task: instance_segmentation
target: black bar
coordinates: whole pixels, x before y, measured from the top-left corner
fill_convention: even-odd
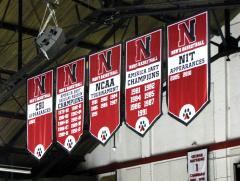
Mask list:
[[[227,45],[228,47],[230,44],[230,35],[231,37],[230,32],[230,13],[229,9],[225,9],[224,13],[225,15],[225,37]]]
[[[226,40],[221,29],[221,26],[216,14],[214,10],[212,10],[212,13],[214,18],[216,22],[218,33],[221,37],[222,41],[224,45],[225,47],[227,43],[226,44]]]
[[[84,7],[85,7],[93,11],[98,10],[92,6],[90,6],[90,5],[83,2],[79,0],[72,0],[75,2],[83,6]]]
[[[81,19],[78,7],[79,6],[75,5],[75,9],[77,17],[79,22],[81,22]]]
[[[8,111],[4,111],[0,110],[0,117],[10,118],[10,119],[25,120],[26,119],[26,115],[21,113],[12,112]]]
[[[240,1],[236,0],[232,0],[231,2],[226,2],[228,1],[209,4],[210,3],[196,4],[185,4],[184,6],[170,7],[166,7],[164,3],[156,3],[146,4],[125,6],[115,7],[100,9],[101,12],[108,13],[113,13],[117,11],[121,15],[126,15],[122,17],[126,17],[140,15],[159,15],[167,13],[176,12],[187,12],[208,10],[215,9],[234,8],[238,8],[240,5]],[[178,0],[178,4],[182,3]]]
[[[104,45],[104,42],[105,44],[107,40],[112,36],[115,31],[116,31],[125,23],[126,19],[121,19],[115,24],[114,25],[101,39],[98,44],[100,45]]]
[[[19,0],[18,3],[18,27],[19,25],[18,34],[18,69],[19,71],[22,67],[22,50],[23,52],[22,45],[22,18],[23,14],[22,16],[23,1],[21,0]]]
[[[3,74],[12,75],[16,73],[16,71],[9,70],[0,68],[0,74]]]
[[[134,21],[135,19],[135,36],[138,36],[139,34],[139,30],[138,26],[139,28],[138,23],[138,16],[135,16]]]
[[[11,0],[8,0],[8,2],[5,9],[4,13],[2,17],[2,20],[3,22],[6,16],[7,12],[8,11]]]
[[[19,31],[20,28],[18,24],[15,24],[6,22],[0,21],[0,28],[1,28],[13,31]],[[23,33],[31,36],[37,36],[38,32],[39,31],[30,28],[24,27],[22,26],[21,28]]]
[[[11,154],[18,154],[27,155],[29,154],[26,149],[22,148],[12,147],[8,145],[3,145],[5,146],[0,146],[0,153],[2,154],[6,153]]]

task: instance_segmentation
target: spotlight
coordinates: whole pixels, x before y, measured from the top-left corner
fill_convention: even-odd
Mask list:
[[[55,10],[57,6],[58,4],[59,6],[59,0],[44,0],[46,3],[46,9],[40,27],[39,33],[36,39],[36,42],[39,47],[39,48],[44,55],[48,60],[54,58],[64,43],[65,41],[65,36],[62,28],[58,27],[56,15]],[[56,26],[47,26],[52,19],[55,25]]]
[[[36,39],[36,42],[39,47],[41,51],[48,60],[53,58],[61,48],[65,41],[65,36],[63,31],[61,28],[52,26],[48,26]]]

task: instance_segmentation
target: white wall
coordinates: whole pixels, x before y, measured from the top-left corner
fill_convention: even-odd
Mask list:
[[[156,162],[149,164],[141,165],[134,167],[118,170],[118,181],[157,181],[161,180],[162,181],[187,181],[187,157],[180,157],[175,159],[160,161],[162,162]],[[209,153],[208,173],[208,177],[209,181],[234,181],[234,175],[233,164],[240,161],[240,147],[236,147],[234,148],[224,149],[212,152]]]
[[[147,157],[158,154],[194,147],[191,143],[196,142],[198,146],[213,143],[229,140],[229,139],[240,138],[240,120],[239,116],[240,108],[240,54],[238,53],[230,56],[231,61],[227,62],[224,57],[219,59],[211,64],[211,92],[210,96],[211,102],[199,115],[191,124],[187,127],[173,119],[167,115],[166,96],[164,93],[163,102],[163,115],[148,132],[143,138],[139,136],[129,129],[123,124],[116,134],[116,143],[117,149],[113,151],[113,138],[108,142],[106,146],[99,145],[94,151],[86,156],[85,168],[92,168],[107,165],[113,162],[121,162],[134,159]],[[187,180],[187,164],[186,157],[176,158],[176,159],[159,162],[118,170],[118,180],[130,181],[156,181],[160,179],[166,181]],[[209,180],[227,181],[233,181],[233,163],[240,161],[240,147],[214,151],[209,154]],[[240,36],[240,24],[234,24],[240,21],[240,14],[231,21],[232,35],[236,37]],[[213,56],[217,52],[217,48],[211,44],[211,52]],[[221,42],[221,37],[213,37],[212,40],[216,42]]]

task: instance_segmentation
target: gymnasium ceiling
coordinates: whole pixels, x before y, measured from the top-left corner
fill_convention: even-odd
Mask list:
[[[0,164],[7,164],[30,167],[34,173],[30,176],[34,178],[53,176],[60,176],[68,174],[76,174],[79,170],[79,163],[84,161],[84,155],[94,149],[98,144],[85,132],[83,138],[70,156],[57,146],[53,147],[49,153],[39,162],[32,157],[26,150],[26,78],[63,63],[68,62],[79,57],[126,40],[140,34],[146,33],[157,28],[165,28],[167,24],[171,23],[195,13],[210,9],[210,25],[211,35],[221,36],[217,25],[223,25],[225,19],[224,8],[230,9],[230,20],[239,12],[240,2],[236,0],[144,0],[103,0],[60,0],[60,4],[56,8],[56,14],[58,25],[63,28],[66,36],[66,42],[53,60],[46,60],[39,52],[36,46],[35,39],[39,31],[46,6],[45,0],[0,0]],[[9,174],[0,173],[0,177],[9,177]],[[22,20],[19,15],[19,7],[22,8]],[[13,175],[19,178],[23,176],[17,175]],[[162,62],[167,62],[164,58]]]

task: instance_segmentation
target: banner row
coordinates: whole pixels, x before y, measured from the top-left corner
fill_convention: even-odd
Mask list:
[[[122,59],[122,45],[120,44],[90,55],[88,59],[89,76],[88,97],[89,109],[88,116],[90,120],[90,125],[89,132],[98,140],[104,145],[120,126],[120,113],[123,102],[120,98],[123,90],[125,91],[125,122],[127,126],[139,134],[143,136],[155,121],[159,118],[162,113],[161,109],[162,97],[162,74],[161,70],[162,64],[162,30],[160,29],[144,35],[127,41],[125,45],[125,63]],[[71,151],[80,138],[83,133],[84,118],[86,97],[85,93],[86,89],[85,80],[85,57],[58,67],[56,71],[56,97],[53,96],[53,71],[48,71],[28,79],[27,84],[27,148],[34,156],[40,159],[53,142],[53,129],[55,129],[56,137],[57,142],[69,151]],[[208,14],[205,12],[168,26],[167,30],[168,44],[168,66],[167,99],[169,114],[187,126],[209,101],[209,79]],[[53,111],[55,114],[55,128],[53,128]],[[121,79],[124,76],[125,86]],[[124,63],[125,67],[121,67]],[[55,104],[53,108],[53,101]]]

